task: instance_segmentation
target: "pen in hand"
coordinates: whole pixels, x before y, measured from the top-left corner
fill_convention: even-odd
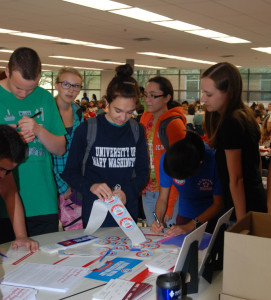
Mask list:
[[[42,113],[41,111],[40,111],[36,113],[29,118],[34,118]]]
[[[155,212],[153,212],[154,217],[156,221],[159,225],[161,224]],[[164,229],[162,229],[162,233],[164,233]]]
[[[33,115],[29,117],[31,118],[34,118],[42,113],[41,111],[38,112]],[[18,124],[16,126],[18,129]]]

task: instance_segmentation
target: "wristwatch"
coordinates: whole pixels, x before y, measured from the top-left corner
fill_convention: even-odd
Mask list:
[[[195,223],[195,229],[201,226],[202,224],[200,221],[195,218],[196,219],[193,219]]]

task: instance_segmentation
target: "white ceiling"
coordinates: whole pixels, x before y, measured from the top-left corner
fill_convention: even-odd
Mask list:
[[[229,44],[148,23],[102,11],[76,5],[58,0],[0,0],[0,28],[16,30],[109,45],[125,47],[121,50],[109,50],[73,45],[60,45],[54,42],[21,37],[5,34],[0,34],[0,48],[13,50],[18,47],[25,46],[35,49],[39,54],[43,63],[51,64],[90,67],[102,69],[114,69],[116,65],[62,60],[47,57],[51,55],[58,55],[103,60],[110,60],[125,63],[126,59],[134,59],[136,64],[140,64],[173,68],[205,68],[209,65],[166,59],[136,54],[136,52],[148,51],[180,56],[216,62],[225,61],[244,67],[271,67],[271,55],[252,50],[251,47],[266,47],[271,46],[271,0],[119,0],[118,2],[134,6],[178,20],[247,40],[252,43],[238,44]],[[10,53],[0,53],[0,60],[8,60]],[[151,41],[135,41],[139,38],[149,38]],[[1,67],[6,64],[0,62]]]

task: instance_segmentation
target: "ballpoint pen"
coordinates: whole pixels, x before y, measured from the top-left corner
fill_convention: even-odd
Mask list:
[[[154,217],[156,221],[159,225],[161,224],[155,212],[153,212]],[[162,229],[162,233],[164,233],[164,229]]]
[[[40,111],[34,114],[35,115],[30,116],[30,118],[34,118],[42,113],[42,111]],[[18,129],[18,124],[16,126]]]
[[[33,118],[41,114],[43,112],[40,111],[36,113],[29,118]]]
[[[7,258],[7,256],[1,253],[0,252],[0,256],[5,257],[3,258]]]

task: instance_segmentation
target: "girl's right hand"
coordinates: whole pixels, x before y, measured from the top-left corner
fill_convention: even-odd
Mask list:
[[[111,198],[113,195],[112,191],[108,186],[106,183],[95,183],[97,184],[93,184],[90,188],[90,192],[94,194],[100,199],[103,201],[106,199]]]

